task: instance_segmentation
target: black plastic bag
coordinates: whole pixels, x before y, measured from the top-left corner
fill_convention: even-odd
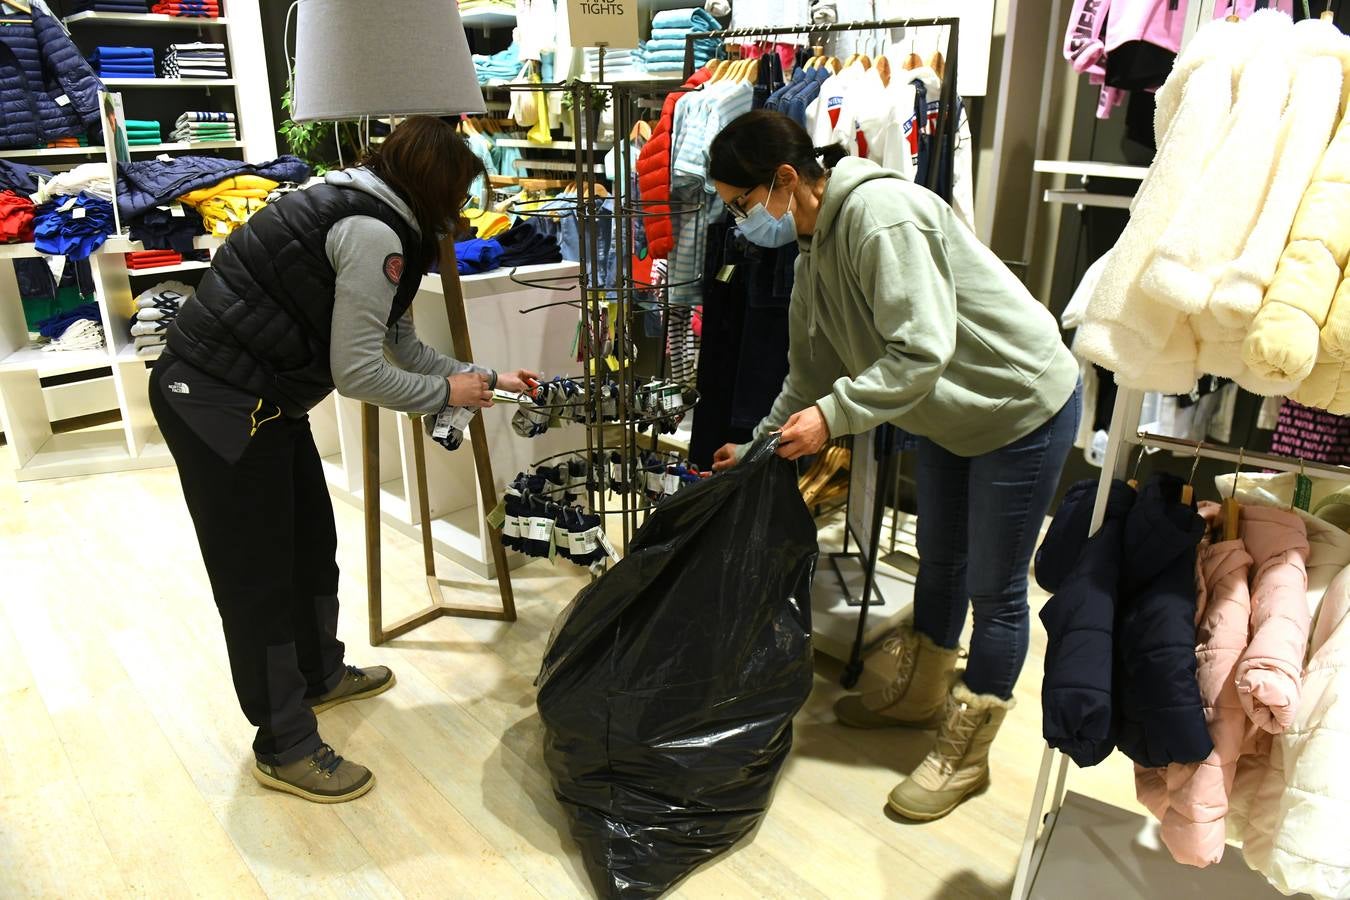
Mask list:
[[[777,441],[760,441],[734,470],[686,489],[664,503],[630,542],[628,555],[575,598],[554,629],[539,678],[538,706],[545,728],[545,756],[595,889],[601,897],[656,897],[751,833],[767,810],[777,775],[792,744],[792,721],[813,687],[809,589],[818,551],[815,526],[798,492],[795,466],[772,455]]]

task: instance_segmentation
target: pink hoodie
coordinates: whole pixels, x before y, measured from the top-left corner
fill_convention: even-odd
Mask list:
[[[1234,671],[1246,645],[1251,611],[1248,577],[1253,561],[1241,540],[1201,544],[1197,565],[1198,614],[1197,633],[1197,676],[1214,749],[1203,762],[1148,769],[1136,766],[1137,798],[1162,822],[1161,838],[1177,862],[1202,867],[1221,861],[1226,843],[1225,819],[1236,769],[1249,723],[1238,695]],[[1198,510],[1212,529],[1220,524],[1220,505],[1203,501]]]
[[[1306,597],[1309,546],[1306,526],[1296,513],[1268,507],[1243,506],[1239,533],[1253,559],[1251,641],[1238,663],[1235,674],[1239,697],[1250,720],[1271,734],[1279,734],[1294,720],[1301,689],[1301,675],[1308,643],[1311,616]]]

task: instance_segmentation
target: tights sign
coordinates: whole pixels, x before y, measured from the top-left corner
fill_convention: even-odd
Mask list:
[[[602,44],[614,49],[637,47],[639,36],[638,0],[568,0],[569,27],[572,44],[579,47],[594,47]]]

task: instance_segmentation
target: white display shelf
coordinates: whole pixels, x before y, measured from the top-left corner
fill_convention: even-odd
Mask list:
[[[92,146],[72,148],[65,147],[57,148],[21,149],[0,151],[0,158],[11,159],[85,156],[96,155],[102,155],[106,152],[104,146]]]
[[[35,345],[18,349],[0,360],[0,371],[29,370],[43,374],[70,371],[79,371],[109,366],[111,362],[111,355],[107,347],[95,349],[59,351],[46,351]]]
[[[208,18],[182,17],[157,14],[117,13],[94,11],[74,13],[63,20],[66,25],[124,25],[156,27],[182,27],[225,26],[229,24],[228,17]]]
[[[565,279],[579,275],[579,264],[575,262],[558,263],[523,266],[514,269],[502,268],[488,272],[459,276],[465,300],[493,297],[503,292],[529,289],[511,279],[512,271],[519,277],[531,280],[556,279],[555,287],[569,287]],[[432,273],[423,277],[421,289],[435,293],[441,293],[440,273]]]
[[[164,347],[155,347],[149,352],[143,354],[137,352],[133,342],[122,348],[117,355],[117,360],[123,362],[136,360],[147,361],[157,360],[163,351]]]
[[[490,9],[463,11],[460,16],[463,26],[487,29],[501,27],[514,26],[518,19],[513,11]]]
[[[238,82],[233,78],[218,79],[210,78],[187,78],[175,79],[155,78],[151,79],[141,78],[104,78],[103,82],[107,87],[130,88],[196,88],[233,87]]]
[[[136,269],[128,267],[128,277],[136,277],[161,276],[180,272],[207,269],[211,266],[211,262],[193,261],[189,261],[178,264],[159,267]]]
[[[27,243],[14,243],[0,244],[0,259],[36,258],[41,255],[36,251],[34,243],[29,242]]]
[[[1143,180],[1149,171],[1148,167],[1131,166],[1122,164],[1088,161],[1036,160],[1034,164],[1034,172],[1049,174],[1059,174],[1084,177],[1092,177],[1113,178],[1125,180]]]

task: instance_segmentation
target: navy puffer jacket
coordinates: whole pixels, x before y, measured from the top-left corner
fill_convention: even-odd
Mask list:
[[[1097,485],[1096,480],[1080,482],[1070,488],[1054,518],[1036,558],[1036,581],[1053,595],[1039,613],[1048,635],[1042,691],[1043,733],[1047,744],[1069,755],[1081,768],[1096,765],[1110,755],[1116,744],[1116,713],[1113,698],[1115,623],[1126,519],[1136,500],[1136,491],[1120,480],[1112,481],[1103,525],[1088,538]]]
[[[100,119],[97,96],[103,85],[60,23],[43,9],[39,3],[32,3],[31,23],[0,25],[0,149],[34,148],[56,138],[77,136],[88,131],[98,133]]]
[[[1203,761],[1213,749],[1197,679],[1196,632],[1196,551],[1206,526],[1193,505],[1179,503],[1184,481],[1164,472],[1153,477],[1142,489],[1125,523],[1116,645],[1117,690],[1115,699],[1119,707],[1118,747],[1135,762],[1149,768]]]

